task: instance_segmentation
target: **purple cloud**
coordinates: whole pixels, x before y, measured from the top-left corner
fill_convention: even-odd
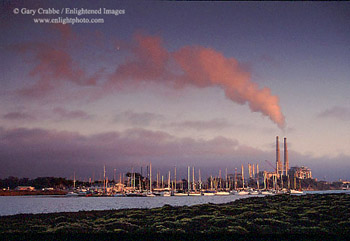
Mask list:
[[[90,177],[94,171],[100,172],[105,164],[109,170],[117,169],[119,173],[130,171],[131,167],[137,168],[141,166],[145,167],[151,161],[155,169],[165,172],[177,165],[179,177],[186,177],[186,165],[200,168],[203,176],[216,175],[219,169],[223,170],[228,167],[230,174],[236,168],[240,168],[240,164],[259,163],[260,170],[272,170],[263,160],[274,160],[275,156],[274,150],[264,151],[253,147],[241,145],[234,139],[219,137],[208,139],[180,138],[161,131],[153,131],[137,128],[119,132],[108,132],[87,136],[74,132],[24,128],[10,129],[0,128],[0,158],[1,162],[0,177],[5,177],[10,175],[31,177],[42,176],[70,176],[74,170],[81,176]],[[334,158],[327,157],[315,158],[297,153],[290,149],[290,166],[305,165],[311,168],[315,177],[339,178],[348,179],[349,156],[341,156]]]
[[[47,96],[49,93],[54,92],[58,89],[62,88],[65,82],[73,83],[77,86],[96,86],[98,81],[101,79],[104,73],[104,68],[99,68],[98,70],[91,73],[88,69],[83,67],[79,60],[76,60],[72,54],[72,46],[76,47],[79,40],[76,34],[74,33],[69,25],[56,24],[49,28],[53,34],[57,33],[57,37],[53,40],[49,42],[23,42],[14,44],[8,47],[20,55],[25,61],[30,60],[33,66],[28,75],[35,78],[35,82],[32,86],[23,88],[18,90],[18,93],[22,96],[35,98]]]
[[[335,106],[331,108],[324,111],[323,111],[317,115],[317,117],[324,118],[333,118],[344,121],[350,121],[350,109],[345,107],[339,106]]]
[[[85,112],[81,110],[78,110],[70,111],[60,107],[56,107],[58,108],[54,108],[53,111],[59,118],[59,119],[63,120],[80,119],[91,119],[92,117],[92,116]]]
[[[123,112],[122,111],[119,115],[118,113],[114,119],[115,122],[131,123],[130,124],[138,126],[147,126],[155,122],[163,120],[164,118],[163,116],[158,114],[147,112],[145,112],[139,113],[128,110]]]
[[[14,112],[10,112],[4,115],[3,116],[4,119],[11,120],[29,120],[36,119],[33,116],[27,113],[23,112],[16,111]]]
[[[158,168],[173,166],[177,163],[178,167],[187,165],[206,166],[212,166],[236,156],[243,157],[237,150],[239,146],[237,141],[221,137],[209,140],[188,138],[179,138],[162,131],[151,131],[139,128],[131,129],[121,132],[107,132],[89,136],[85,136],[78,133],[51,130],[18,128],[18,129],[0,129],[0,156],[2,167],[0,171],[0,176],[10,175],[23,176],[57,175],[66,176],[75,168],[86,175],[90,175],[96,168],[100,169],[104,164],[120,169],[141,165],[146,166],[151,160]]]
[[[211,119],[213,120],[201,121],[193,121],[173,122],[168,125],[175,128],[187,129],[202,130],[218,130],[231,127],[234,126],[228,122],[224,119]]]
[[[318,117],[323,118],[332,118],[344,121],[350,121],[350,109],[345,107],[337,106],[335,106],[322,112],[317,115]]]

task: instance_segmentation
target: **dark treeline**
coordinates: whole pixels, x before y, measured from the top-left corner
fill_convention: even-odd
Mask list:
[[[37,189],[48,188],[52,187],[53,188],[62,188],[73,185],[73,181],[72,180],[68,180],[64,178],[58,177],[39,177],[34,179],[24,178],[19,178],[11,176],[9,177],[4,179],[0,179],[0,187],[3,188],[8,188],[13,189],[17,187],[18,186],[32,186],[36,188]]]

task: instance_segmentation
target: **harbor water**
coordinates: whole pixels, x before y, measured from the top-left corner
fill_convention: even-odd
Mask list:
[[[36,214],[39,213],[70,212],[97,210],[127,209],[134,208],[150,208],[161,207],[165,205],[180,206],[186,205],[188,206],[207,203],[215,203],[215,204],[232,202],[238,199],[252,197],[254,196],[263,197],[263,195],[238,195],[216,196],[182,196],[160,197],[77,197],[55,196],[41,196],[0,196],[0,216],[28,213]],[[337,191],[306,191],[305,194],[318,193],[346,193],[350,194],[350,190],[344,191],[341,190]]]

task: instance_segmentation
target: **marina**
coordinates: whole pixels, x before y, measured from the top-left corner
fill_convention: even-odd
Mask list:
[[[158,170],[152,175],[152,163],[150,162],[144,177],[142,165],[139,172],[136,172],[132,166],[131,171],[125,174],[119,173],[119,180],[116,179],[116,169],[114,169],[113,179],[109,179],[106,173],[106,166],[103,167],[103,179],[95,183],[94,178],[89,178],[89,182],[81,183],[77,186],[76,175],[74,171],[73,185],[66,195],[69,197],[81,196],[90,197],[99,197],[103,196],[118,197],[150,197],[161,196],[165,197],[176,196],[220,196],[237,195],[241,196],[248,195],[296,194],[303,194],[303,188],[302,181],[307,182],[307,186],[306,190],[312,190],[310,182],[318,183],[315,179],[312,179],[311,169],[304,167],[289,167],[289,161],[287,145],[287,138],[284,138],[284,166],[280,158],[279,137],[276,135],[276,160],[275,165],[271,164],[268,160],[264,160],[275,170],[272,173],[265,170],[259,171],[259,163],[248,163],[248,175],[245,175],[243,163],[241,166],[241,171],[239,174],[236,167],[230,175],[228,168],[225,169],[225,175],[222,175],[222,170],[219,168],[217,176],[211,175],[205,179],[202,178],[201,170],[194,167],[187,166],[187,178],[177,178],[177,167],[163,175]]]

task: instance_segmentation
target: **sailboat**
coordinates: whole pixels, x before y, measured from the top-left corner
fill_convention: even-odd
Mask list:
[[[215,191],[211,190],[207,190],[203,192],[203,195],[206,196],[214,196],[215,195]]]
[[[248,191],[242,190],[238,192],[238,195],[247,195],[250,193]]]
[[[250,190],[249,191],[249,195],[257,195],[260,193],[257,191],[252,189]]]
[[[289,192],[291,194],[303,194],[303,191],[296,190],[292,189],[290,189]]]
[[[214,194],[218,196],[223,196],[230,195],[230,193],[225,191],[218,191]]]
[[[170,197],[171,195],[171,193],[167,191],[165,193],[164,191],[161,195],[161,196],[166,197]]]
[[[272,195],[273,193],[267,190],[264,190],[260,192],[262,193],[260,194],[265,195]]]
[[[69,192],[64,196],[71,197],[77,197],[80,195],[77,193],[73,192]]]
[[[173,194],[175,195],[173,196],[188,196],[188,193],[179,192],[177,192]]]

